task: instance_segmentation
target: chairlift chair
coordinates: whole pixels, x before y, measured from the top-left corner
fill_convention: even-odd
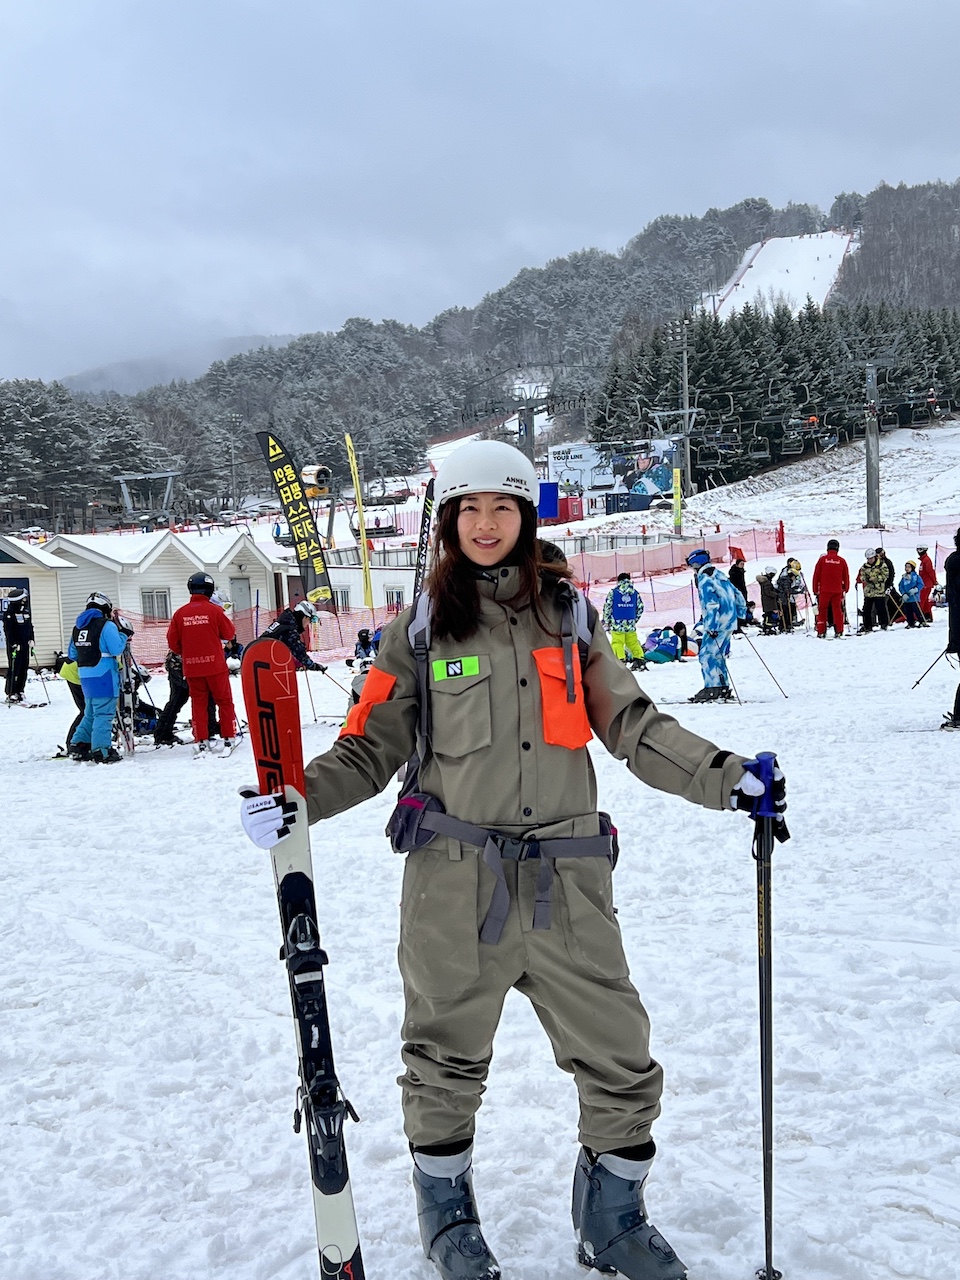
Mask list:
[[[786,456],[798,456],[802,454],[804,450],[804,442],[802,434],[797,431],[789,431],[784,433],[780,448],[781,455]]]

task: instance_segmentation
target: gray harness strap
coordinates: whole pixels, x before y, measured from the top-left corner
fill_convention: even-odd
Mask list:
[[[509,896],[502,865],[504,859],[519,862],[539,857],[533,929],[550,929],[552,916],[552,885],[555,860],[561,857],[606,857],[613,861],[613,841],[610,835],[539,840],[518,839],[495,830],[468,823],[442,812],[430,811],[422,815],[418,826],[483,849],[484,862],[496,876],[494,894],[480,933],[481,942],[499,943],[509,909]],[[587,599],[581,591],[564,581],[558,584],[557,592],[561,605],[561,634],[568,703],[576,700],[573,654],[574,645],[578,645],[583,672],[593,632]],[[424,591],[415,599],[407,633],[416,661],[419,701],[418,748],[421,759],[430,740],[431,728],[429,674],[429,652],[431,640],[431,599]]]
[[[551,838],[540,840],[514,837],[496,830],[469,823],[443,812],[430,811],[422,813],[420,827],[482,849],[484,862],[497,878],[491,902],[481,927],[480,938],[481,942],[497,944],[500,940],[509,910],[509,894],[502,866],[502,860],[522,862],[534,859],[541,860],[536,884],[533,929],[550,930],[552,918],[552,885],[556,859],[568,857],[605,857],[613,861],[613,840],[611,835]]]

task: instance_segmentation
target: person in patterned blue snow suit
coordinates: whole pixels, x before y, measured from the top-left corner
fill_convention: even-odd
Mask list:
[[[636,627],[644,607],[638,590],[633,586],[629,573],[623,572],[618,575],[617,584],[608,593],[603,607],[602,620],[604,630],[608,632],[613,652],[618,659],[633,666],[643,665],[644,654],[637,637]]]
[[[739,620],[746,618],[746,601],[722,570],[713,565],[709,553],[699,548],[687,557],[686,563],[695,570],[702,617],[702,639],[698,656],[704,680],[704,688],[689,700],[693,702],[709,702],[731,697],[726,661],[730,650],[730,638]]]

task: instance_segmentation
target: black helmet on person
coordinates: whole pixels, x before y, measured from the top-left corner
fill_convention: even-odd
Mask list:
[[[201,594],[209,598],[213,595],[215,588],[215,584],[213,579],[209,574],[202,572],[196,572],[188,579],[187,587],[190,594]]]
[[[103,613],[105,617],[110,617],[113,609],[112,601],[105,595],[98,591],[94,591],[88,597],[86,602],[87,608],[97,608]]]
[[[368,643],[371,638],[371,633],[369,629],[364,628],[359,630],[358,629],[357,638],[360,643]]]
[[[16,606],[25,603],[28,597],[27,589],[21,588],[14,588],[6,598],[8,606],[12,605]]]
[[[700,548],[691,552],[686,558],[685,562],[689,567],[700,568],[711,563],[711,556],[705,549]]]
[[[836,539],[830,539],[827,544],[827,551],[839,551],[840,547],[840,542]]]

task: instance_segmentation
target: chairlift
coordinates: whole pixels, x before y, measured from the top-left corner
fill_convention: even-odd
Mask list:
[[[767,462],[771,460],[771,452],[769,440],[765,437],[755,437],[749,444],[747,450],[747,455],[750,461],[755,462]]]
[[[932,414],[928,405],[923,407],[913,407],[911,415],[911,421],[912,425],[927,424],[930,422]]]
[[[898,429],[900,426],[899,414],[894,410],[886,410],[879,415],[878,420],[878,424],[880,432],[888,432]]]
[[[710,469],[720,467],[722,460],[720,449],[714,446],[698,447],[695,452],[695,462],[697,467],[703,469]]]
[[[798,456],[802,454],[804,450],[804,440],[802,434],[798,431],[789,431],[784,433],[780,448],[781,455],[786,456]]]

